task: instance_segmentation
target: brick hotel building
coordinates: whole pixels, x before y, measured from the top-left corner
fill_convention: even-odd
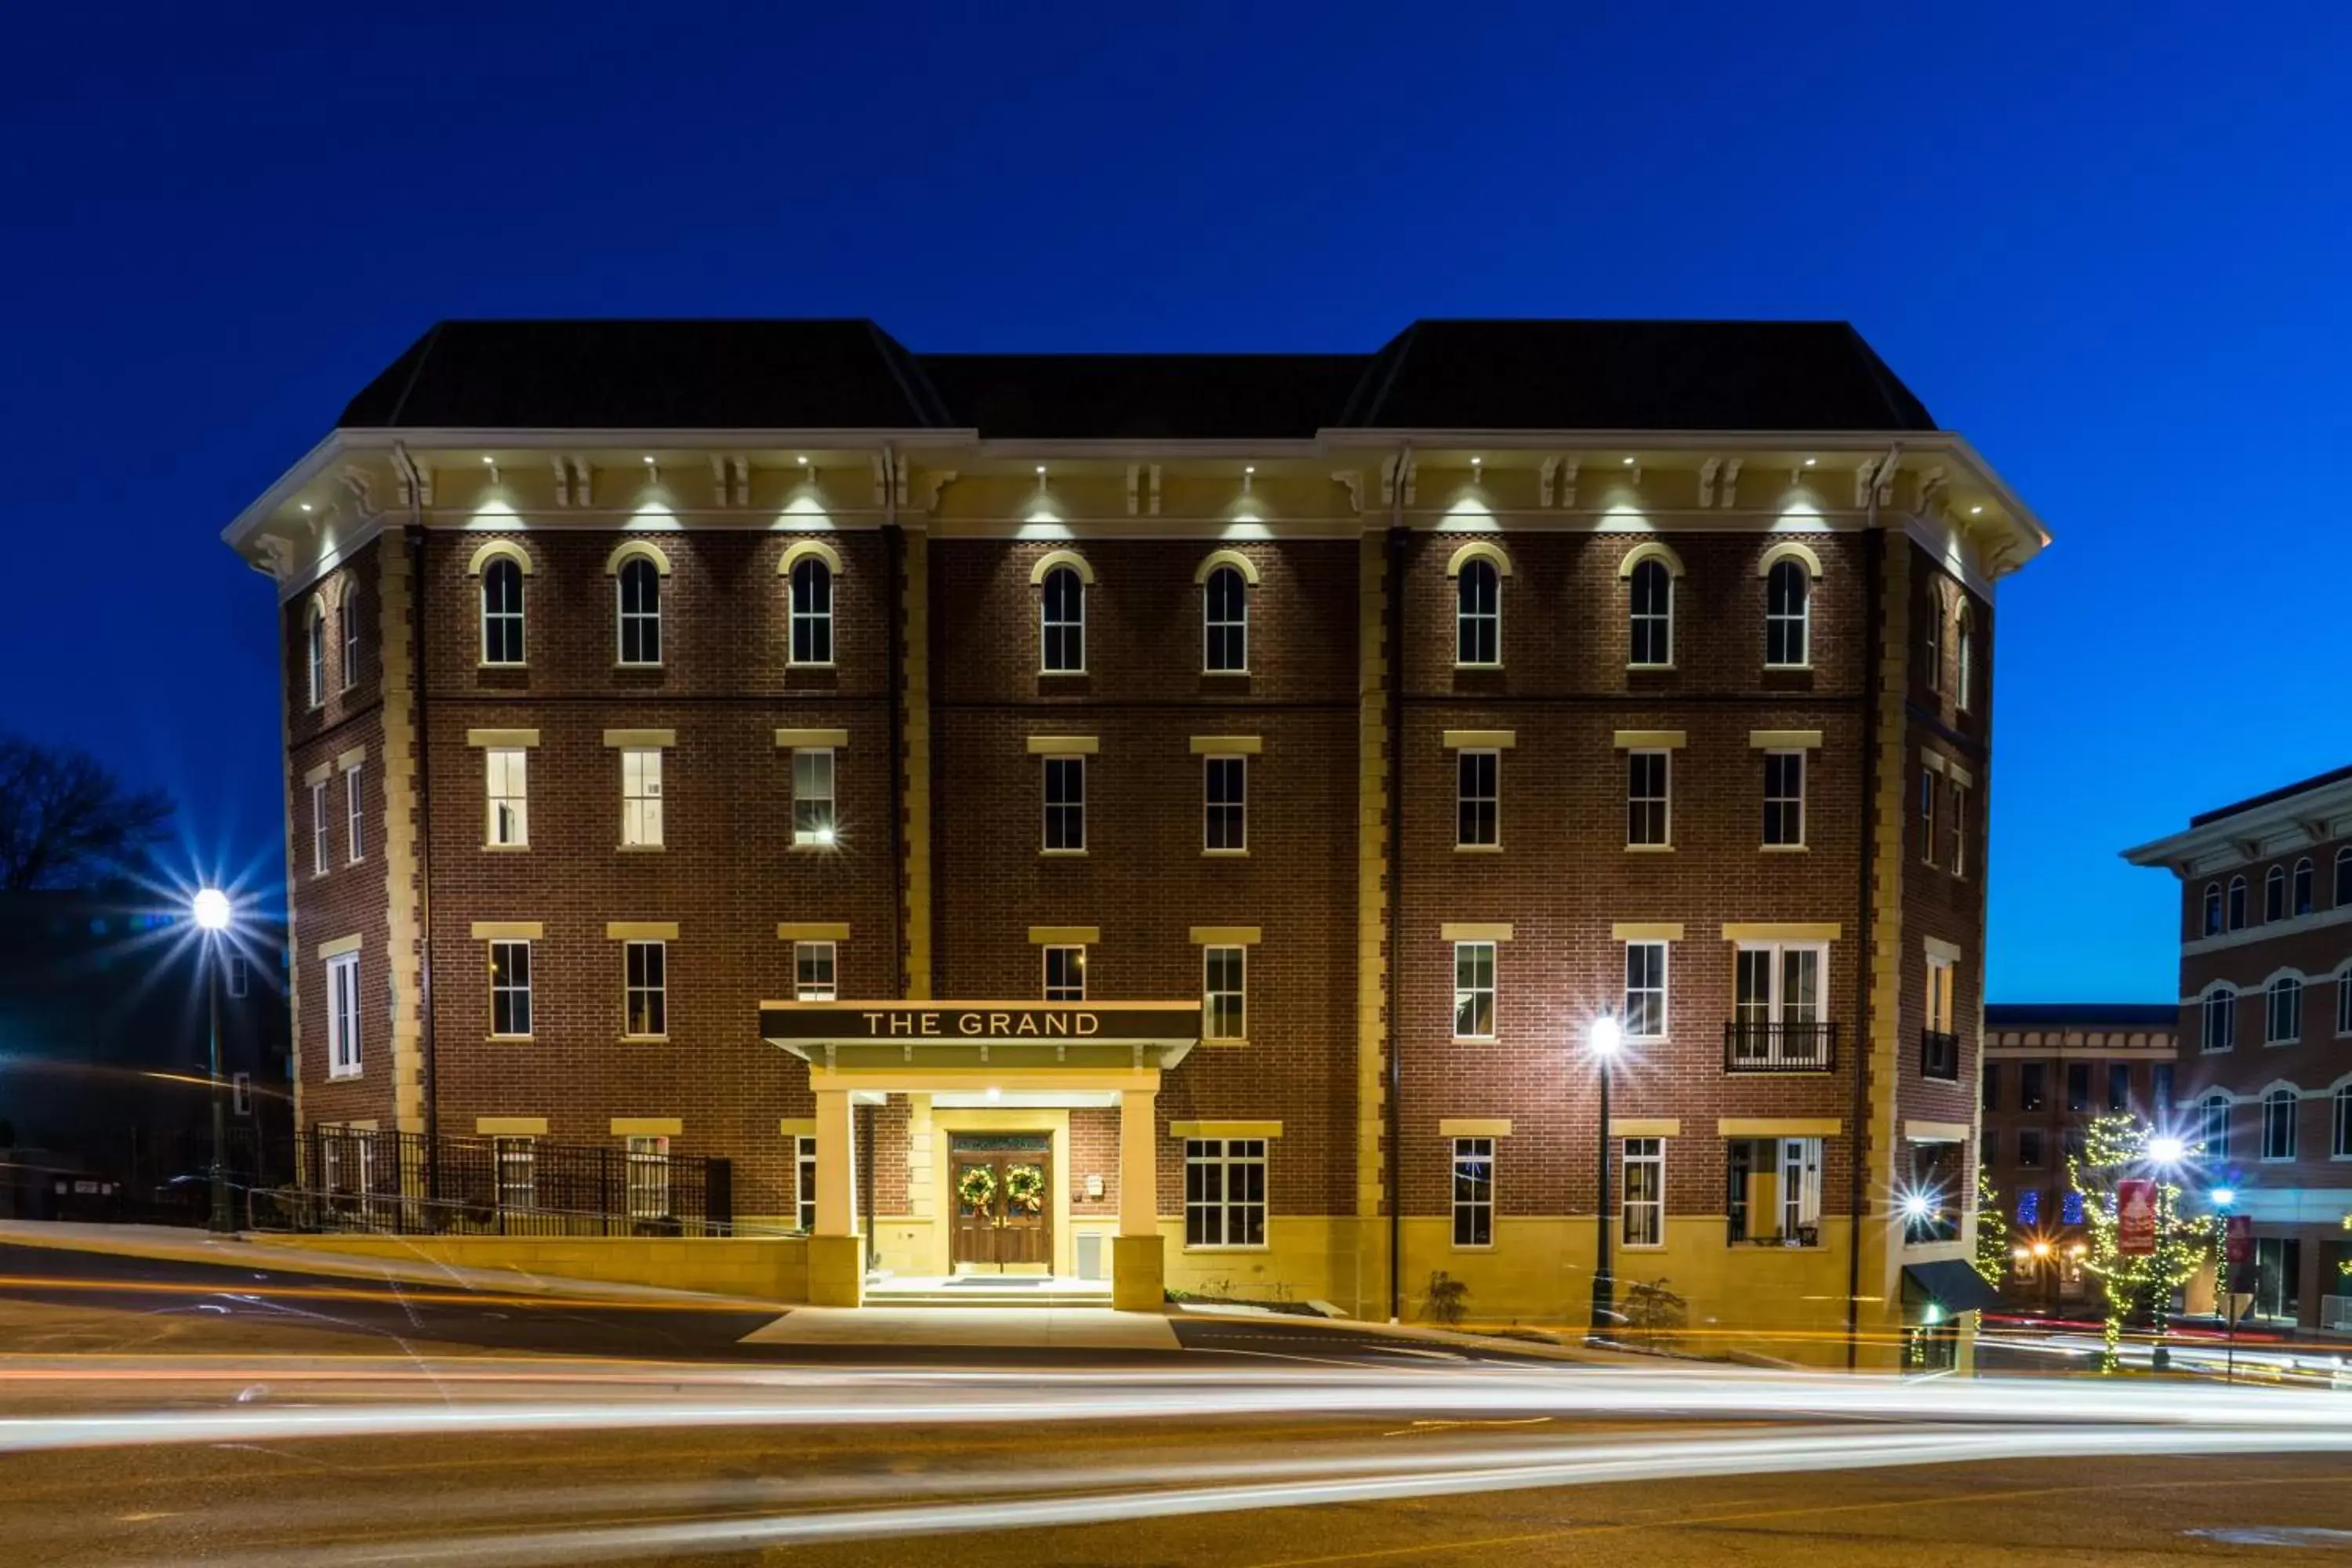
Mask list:
[[[2251,1270],[2239,1278],[2238,1312],[2281,1326],[2352,1332],[2352,1283],[2341,1272],[2352,1251],[2345,1219],[2352,1211],[2352,766],[2192,816],[2186,830],[2125,852],[2132,864],[2170,869],[2181,882],[2179,1042],[2175,1111],[2185,1132],[2206,1146],[2200,1186],[2232,1190],[2235,1210],[2251,1219],[2255,1249]],[[2212,1300],[2210,1281],[2190,1289],[2190,1306]]]
[[[1017,1268],[1102,1278],[1122,1305],[1157,1303],[1163,1285],[1413,1317],[1436,1272],[1467,1283],[1473,1317],[1578,1321],[1590,1302],[1604,1149],[1615,1277],[1669,1281],[1698,1330],[1807,1360],[1843,1359],[1849,1327],[1885,1348],[1964,1309],[1979,1047],[1995,584],[2047,542],[2024,504],[1842,323],[1421,321],[1371,354],[923,355],[856,321],[446,322],[398,357],[226,535],[278,589],[301,1124],[493,1139],[518,1172],[553,1144],[729,1158],[738,1219],[783,1228],[811,1300],[856,1302],[871,1266],[905,1277]],[[1602,1128],[1592,1024],[1622,1021]]]

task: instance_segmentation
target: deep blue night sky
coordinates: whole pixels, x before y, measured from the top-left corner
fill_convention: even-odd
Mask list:
[[[2352,11],[2323,4],[2264,7],[2262,26],[2209,7],[1627,6],[1356,10],[1328,21],[1212,5],[1149,28],[1126,6],[915,6],[700,18],[678,3],[634,16],[569,7],[306,6],[281,14],[93,7],[13,26],[16,68],[0,101],[0,277],[11,304],[0,395],[13,459],[1,509],[14,583],[0,626],[0,724],[79,743],[183,798],[192,850],[277,872],[281,814],[269,586],[216,543],[218,529],[324,433],[346,397],[436,317],[474,315],[870,315],[919,350],[1370,350],[1415,315],[1843,316],[1854,321],[1945,425],[1965,433],[2042,516],[2059,542],[2000,595],[1990,982],[1993,999],[2162,999],[2174,994],[2174,885],[2114,857],[2201,809],[2352,760],[2346,643],[2352,409],[2344,389]]]

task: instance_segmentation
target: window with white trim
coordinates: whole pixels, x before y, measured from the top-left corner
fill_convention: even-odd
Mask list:
[[[1454,943],[1454,1037],[1458,1039],[1491,1039],[1495,1037],[1496,995],[1496,944],[1490,941],[1463,941]]]
[[[1499,750],[1466,747],[1457,752],[1457,847],[1492,847],[1499,846]]]
[[[2209,936],[2221,933],[2223,929],[2222,897],[2219,882],[2209,882],[2204,890],[2202,904],[2202,934]]]
[[[1668,943],[1663,941],[1627,941],[1624,949],[1624,984],[1619,1017],[1623,1037],[1630,1040],[1656,1041],[1668,1036]]]
[[[250,982],[250,964],[246,953],[233,952],[226,955],[226,966],[224,973],[225,994],[231,999],[241,999],[248,996]]]
[[[1768,751],[1764,753],[1764,826],[1762,842],[1769,847],[1801,847],[1805,842],[1805,786],[1806,755],[1802,750]]]
[[[2331,1157],[2336,1159],[2352,1159],[2352,1083],[2336,1088],[2332,1097],[2332,1127]]]
[[[1500,665],[1499,624],[1499,571],[1494,561],[1476,555],[1462,563],[1456,580],[1456,666],[1492,667]]]
[[[2340,1037],[2352,1036],[2352,963],[2348,963],[2336,973],[2336,1034]]]
[[[347,861],[359,864],[364,858],[364,841],[365,837],[362,781],[362,767],[355,764],[345,771],[348,845]]]
[[[2201,1158],[2209,1163],[2225,1161],[2230,1157],[2230,1121],[2231,1100],[2220,1091],[2207,1095],[2200,1104],[2200,1127]]]
[[[1663,1137],[1631,1137],[1621,1140],[1621,1246],[1631,1248],[1658,1247],[1664,1245],[1663,1181],[1665,1142]]]
[[[2315,868],[2311,859],[2307,857],[2298,859],[2292,872],[2289,912],[2293,917],[2309,916],[2315,910]]]
[[[2273,865],[2267,871],[2264,886],[2264,920],[2266,923],[2278,921],[2286,918],[2287,901],[2287,879],[2285,870],[2282,866]]]
[[[667,1036],[666,942],[660,940],[631,940],[625,942],[625,1034],[630,1037],[656,1038]]]
[[[836,963],[837,948],[833,941],[803,941],[794,942],[794,996],[800,1002],[830,1002],[837,999]]]
[[[2266,992],[2266,1046],[2293,1045],[2300,1040],[2302,1021],[2303,984],[2300,978],[2293,975],[2283,975],[2271,982]]]
[[[1076,570],[1067,565],[1055,567],[1045,573],[1040,594],[1041,668],[1045,673],[1082,673],[1086,668],[1085,634],[1085,581]]]
[[[628,1135],[625,1140],[627,1200],[630,1217],[641,1219],[665,1218],[671,1213],[669,1138],[664,1135]]]
[[[1043,849],[1048,853],[1077,853],[1086,850],[1086,756],[1075,755],[1043,757]]]
[[[1083,1002],[1086,998],[1086,968],[1087,950],[1084,945],[1045,945],[1041,950],[1043,993],[1045,1000],[1055,1002]]]
[[[350,691],[360,683],[360,617],[353,601],[358,590],[354,584],[348,584],[338,611],[342,631],[341,673],[341,685],[343,691]]]
[[[2334,864],[2334,908],[2352,907],[2352,844],[2347,844],[2337,850]]]
[[[307,706],[313,710],[322,708],[327,689],[326,663],[326,629],[323,607],[314,603],[309,613],[306,626],[306,643],[308,665],[307,688]]]
[[[2262,1159],[2266,1162],[2293,1161],[2297,1155],[2297,1117],[2299,1096],[2295,1090],[2283,1087],[2272,1090],[2264,1096]]]
[[[2228,889],[2228,926],[2231,931],[2242,930],[2246,926],[2248,911],[2248,886],[2245,877],[2240,875],[2232,878]]]
[[[1246,787],[1247,758],[1244,754],[1203,756],[1203,848],[1208,853],[1241,853],[1246,850]]]
[[[1805,564],[1796,559],[1785,557],[1770,565],[1767,577],[1767,598],[1765,665],[1773,668],[1803,668],[1810,660],[1810,604],[1811,581]]]
[[[527,752],[520,748],[491,748],[485,751],[487,808],[486,842],[492,847],[525,847],[528,843]]]
[[[1937,583],[1931,580],[1928,585],[1928,601],[1924,616],[1926,637],[1924,660],[1927,689],[1930,692],[1940,694],[1944,688],[1944,679],[1947,603]]]
[[[1630,647],[1628,664],[1638,668],[1672,667],[1675,658],[1673,640],[1674,577],[1665,562],[1654,557],[1638,562],[1631,574],[1629,584]]]
[[[1266,1243],[1266,1140],[1265,1139],[1189,1139],[1185,1141],[1185,1246],[1190,1247],[1263,1247]]]
[[[836,843],[835,752],[830,747],[803,747],[793,750],[793,842],[796,847],[831,847]]]
[[[309,789],[313,846],[313,875],[322,876],[328,873],[331,839],[327,781],[320,780],[310,784]]]
[[[1959,779],[1950,780],[1949,839],[1949,869],[1955,879],[1965,878],[1967,864],[1967,818],[1969,790]]]
[[[525,663],[523,574],[520,563],[510,556],[500,555],[490,560],[483,568],[480,591],[481,613],[482,663],[491,666],[518,666]]]
[[[622,773],[622,801],[621,844],[632,847],[656,847],[665,845],[662,748],[656,747],[629,747],[619,750]]]
[[[834,585],[831,567],[822,559],[811,553],[795,562],[790,574],[790,607],[789,663],[798,666],[831,666],[834,662]]]
[[[2239,994],[2228,984],[2220,983],[2204,993],[2201,1006],[2201,1049],[2208,1054],[2233,1050],[2235,1040],[2236,1006]]]
[[[490,1002],[490,1035],[501,1037],[529,1037],[532,1033],[531,951],[529,940],[501,940],[488,942],[488,970]]]
[[[1248,584],[1242,572],[1233,565],[1220,565],[1210,572],[1203,587],[1203,671],[1211,673],[1246,673],[1248,667]]]
[[[1958,1047],[1956,1026],[1957,968],[1951,957],[1937,953],[1928,953],[1926,962],[1927,986],[1925,1035],[1921,1053],[1921,1074],[1927,1078],[1956,1081],[1958,1075]]]
[[[1954,671],[1956,686],[1955,700],[1957,710],[1965,714],[1971,710],[1974,698],[1974,647],[1972,615],[1968,603],[1963,599],[1957,611]]]
[[[359,955],[354,952],[334,956],[326,961],[328,1014],[329,1078],[336,1079],[358,1076],[362,1069],[359,990]]]
[[[1237,1041],[1246,1038],[1245,946],[1204,946],[1202,952],[1203,992],[1202,1031],[1205,1039]]]
[[[1822,1000],[1826,994],[1827,948],[1820,944],[1741,943],[1735,955],[1735,992],[1730,1065],[1749,1070],[1798,1069],[1829,1067],[1831,1051]]]
[[[1733,1139],[1727,1144],[1728,1220],[1727,1237],[1732,1243],[1805,1247],[1819,1246],[1823,1141],[1818,1137],[1765,1137]]]
[[[642,554],[623,561],[615,577],[618,643],[617,662],[624,666],[648,667],[662,664],[661,577],[657,563]]]
[[[1491,1137],[1457,1137],[1452,1141],[1452,1245],[1457,1248],[1482,1248],[1493,1246],[1496,1140]]]
[[[817,1171],[816,1138],[809,1135],[795,1135],[795,1215],[797,1227],[804,1232],[814,1232],[815,1225]]]
[[[1665,750],[1630,750],[1626,754],[1626,841],[1629,847],[1665,847],[1671,845],[1671,752]]]
[[[493,1138],[498,1207],[509,1211],[528,1211],[537,1208],[536,1191],[535,1139],[526,1135],[498,1135]]]
[[[1931,868],[1939,863],[1939,844],[1937,833],[1937,774],[1924,766],[1919,773],[1918,811],[1919,840],[1923,862]]]

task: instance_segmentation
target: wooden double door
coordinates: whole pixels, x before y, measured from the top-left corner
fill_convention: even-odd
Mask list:
[[[951,1135],[948,1194],[953,1206],[952,1262],[957,1271],[1051,1271],[1054,1260],[1054,1170],[1049,1135]]]

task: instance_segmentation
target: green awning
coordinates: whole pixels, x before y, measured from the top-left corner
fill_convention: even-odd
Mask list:
[[[1905,1265],[1903,1273],[1906,1282],[1950,1314],[1984,1309],[2000,1304],[2000,1293],[1981,1277],[1970,1264],[1963,1260],[1950,1259]]]

